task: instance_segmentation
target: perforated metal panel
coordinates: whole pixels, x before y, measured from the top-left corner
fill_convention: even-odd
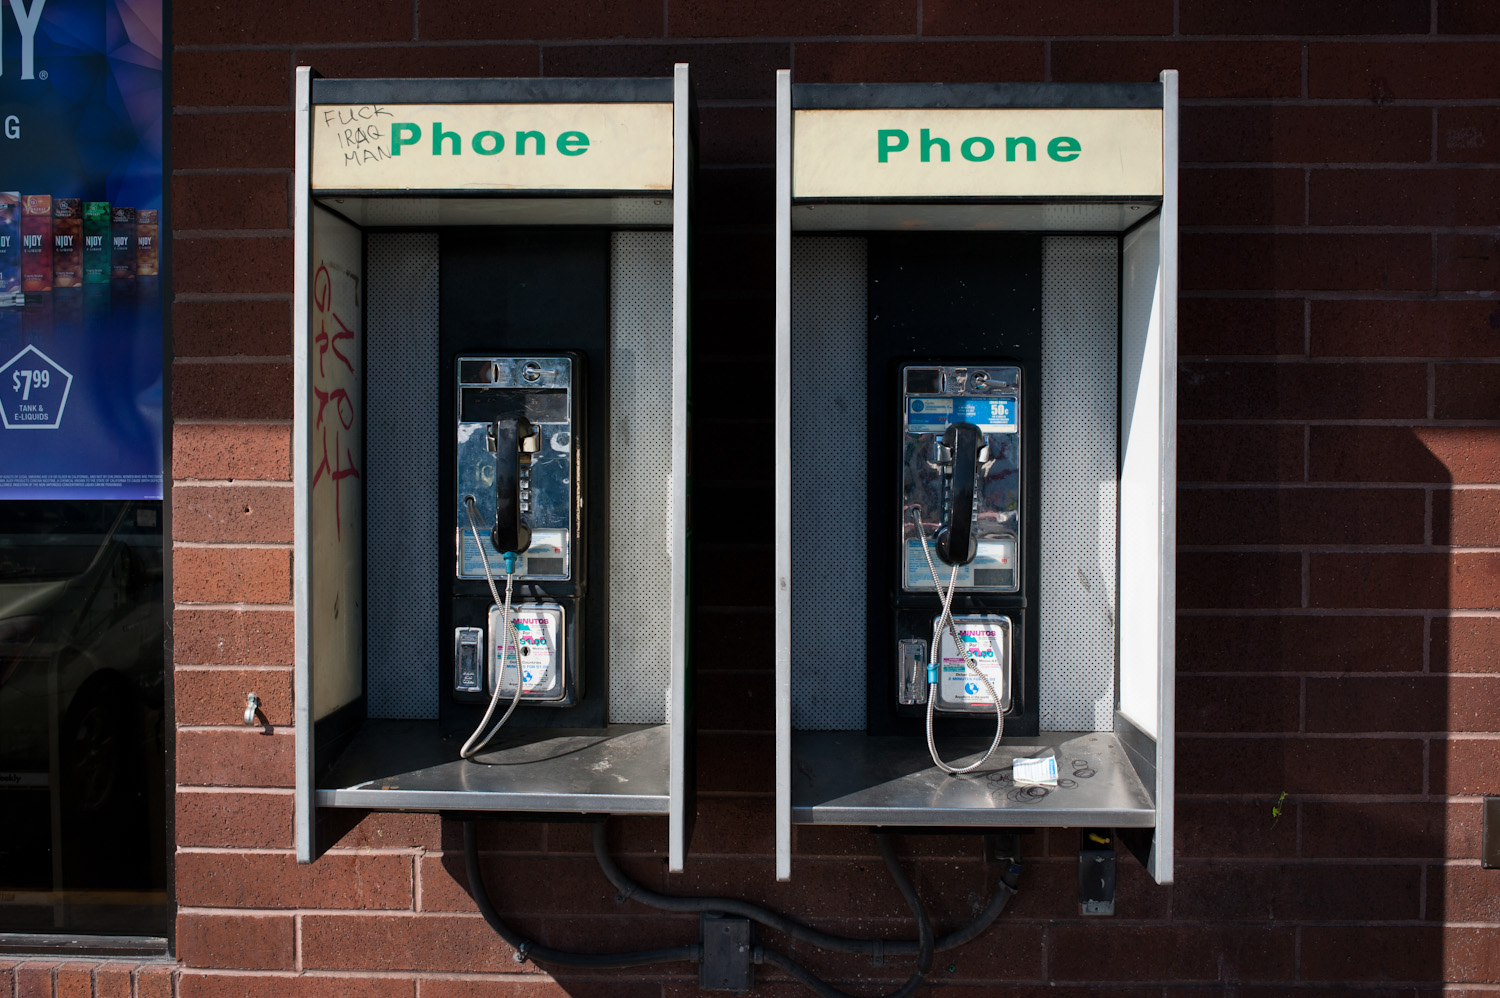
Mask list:
[[[667,232],[617,232],[611,236],[611,296],[609,546],[609,721],[616,723],[664,723],[671,662],[671,596],[672,296],[672,234]]]
[[[866,318],[866,241],[860,238],[810,237],[792,241],[791,419],[792,479],[792,596],[796,610],[792,624],[792,725],[797,730],[863,730],[866,722],[867,591],[867,478],[865,441],[868,433]]]
[[[1048,237],[1043,240],[1042,327],[1043,331],[1040,466],[1040,727],[1044,730],[1112,730],[1114,704],[1116,584],[1116,474],[1118,375],[1118,241],[1111,237]]]
[[[368,297],[367,318],[366,465],[363,472],[367,498],[366,636],[369,716],[380,718],[437,718],[438,690],[433,644],[438,608],[437,570],[438,454],[432,444],[431,419],[437,414],[440,370],[438,331],[438,236],[432,233],[370,235],[367,242]]]

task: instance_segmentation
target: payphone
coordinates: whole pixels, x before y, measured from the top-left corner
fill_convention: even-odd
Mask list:
[[[868,240],[870,415],[879,425],[871,434],[870,563],[878,569],[872,589],[868,715],[871,732],[919,737],[924,726],[935,764],[952,772],[973,770],[987,758],[955,771],[941,761],[936,737],[992,735],[991,752],[1002,734],[1034,734],[1036,723],[1034,662],[1036,459],[1039,336],[1035,321],[1040,246],[1032,237],[994,234],[892,235]]]
[[[459,356],[456,360],[455,578],[485,581],[492,598],[483,627],[459,625],[454,628],[453,694],[460,701],[489,701],[493,706],[509,695],[513,708],[520,702],[569,706],[582,694],[576,661],[584,562],[574,558],[581,498],[577,474],[575,427],[580,425],[581,393],[573,389],[575,369],[582,375],[584,358],[574,352],[552,355]],[[515,582],[532,583],[537,593],[524,602],[513,602]],[[505,578],[506,597],[499,596],[495,577]]]
[[[603,376],[609,366],[607,294],[609,269],[607,236],[597,231],[477,230],[442,235],[441,355],[446,375],[443,487],[445,554],[440,567],[447,599],[439,636],[444,727],[453,736],[467,736],[460,754],[471,758],[502,727],[591,727],[603,720],[602,703],[590,703],[587,691],[607,687],[607,643],[600,636],[608,593],[598,545],[608,543],[607,504],[590,493],[608,482],[598,449],[587,444],[606,430],[588,399],[608,392]]]

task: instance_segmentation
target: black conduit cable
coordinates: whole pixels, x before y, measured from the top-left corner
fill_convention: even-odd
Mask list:
[[[827,933],[750,902],[730,898],[674,896],[656,893],[631,881],[608,854],[604,823],[594,827],[594,846],[596,859],[606,877],[618,889],[621,900],[634,899],[649,906],[672,912],[729,914],[747,918],[813,946],[837,952],[875,957],[917,954],[920,948],[920,941],[847,938]],[[1019,865],[1013,863],[986,907],[970,924],[935,940],[934,951],[941,952],[963,945],[984,932],[999,916],[1017,890],[1013,880],[1019,873]],[[894,853],[887,867],[894,867]],[[876,840],[888,841],[882,833]]]
[[[480,873],[477,834],[474,820],[464,820],[462,824],[467,875],[472,895],[484,919],[497,934],[516,951],[516,958],[519,963],[529,959],[542,963],[568,967],[599,969],[621,968],[672,962],[701,963],[701,945],[696,944],[653,950],[606,954],[577,953],[550,948],[525,938],[501,921],[489,898]]]
[[[900,866],[888,835],[878,833],[876,837],[883,858],[898,888],[910,907],[917,922],[919,935],[917,963],[911,975],[901,987],[881,998],[909,998],[921,984],[931,968],[934,951],[934,940],[930,920],[912,884]],[[777,967],[795,978],[823,998],[864,998],[843,991],[827,983],[786,955],[766,947],[756,947],[754,954],[755,961]]]

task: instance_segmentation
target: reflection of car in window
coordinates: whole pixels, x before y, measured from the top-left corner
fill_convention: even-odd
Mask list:
[[[0,808],[8,817],[0,826],[0,887],[23,889],[150,887],[160,884],[163,820],[163,573],[159,503],[49,500],[5,503],[0,523]]]

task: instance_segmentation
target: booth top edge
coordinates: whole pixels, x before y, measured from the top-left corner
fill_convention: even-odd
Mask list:
[[[515,104],[534,103],[673,103],[675,81],[670,77],[575,78],[322,78],[314,76],[311,82],[311,103],[316,104],[446,104],[479,103]]]
[[[1164,89],[1162,82],[1143,83],[946,83],[794,84],[791,88],[792,108],[800,110],[913,108],[922,109],[1041,108],[1162,108]]]

